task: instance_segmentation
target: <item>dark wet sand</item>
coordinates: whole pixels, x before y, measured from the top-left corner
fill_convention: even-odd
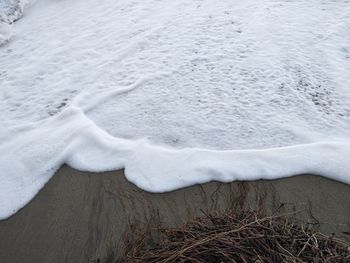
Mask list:
[[[113,247],[119,254],[121,251],[123,234],[129,227],[129,222],[136,218],[142,221],[151,215],[158,213],[163,222],[168,225],[176,225],[184,222],[189,218],[201,214],[201,209],[206,211],[215,210],[221,210],[229,207],[237,209],[248,206],[253,208],[260,204],[270,213],[278,209],[282,213],[301,210],[296,217],[315,226],[327,234],[334,233],[344,239],[349,240],[350,236],[342,232],[350,232],[350,186],[320,177],[307,175],[271,181],[237,182],[228,184],[216,183],[195,186],[165,194],[153,194],[142,191],[127,181],[123,175],[123,171],[109,172],[97,174],[77,171],[69,167],[63,166],[33,200],[24,208],[11,218],[0,222],[0,263],[47,262],[51,263],[60,262],[87,262],[99,259],[104,259]]]

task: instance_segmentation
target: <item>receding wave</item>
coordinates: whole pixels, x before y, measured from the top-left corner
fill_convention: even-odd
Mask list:
[[[0,49],[0,218],[7,218],[31,200],[60,166],[66,163],[77,169],[96,172],[125,168],[126,178],[146,191],[156,192],[169,191],[194,184],[215,180],[225,182],[236,180],[272,179],[306,173],[321,175],[350,184],[350,78],[350,5],[348,1],[314,0],[287,1],[271,0],[224,1],[152,0],[148,1],[108,0],[43,1],[38,2],[22,20],[14,24],[16,37]],[[0,0],[4,27],[8,27],[26,11],[24,2]]]

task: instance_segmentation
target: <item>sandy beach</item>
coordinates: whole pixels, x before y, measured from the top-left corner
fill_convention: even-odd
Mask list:
[[[218,211],[229,208],[238,209],[249,207],[263,206],[268,212],[289,213],[295,211],[300,211],[294,217],[310,224],[327,234],[335,234],[345,240],[349,240],[350,224],[350,186],[317,176],[306,175],[271,181],[237,182],[226,184],[213,182],[205,185],[198,185],[168,193],[160,194],[154,194],[142,191],[126,180],[122,170],[97,174],[77,171],[67,166],[63,166],[33,200],[16,214],[8,219],[0,222],[0,257],[2,263],[29,262],[98,262],[102,262],[111,252],[122,253],[123,242],[125,233],[130,230],[130,224],[137,222],[142,223],[155,214],[165,225],[170,226],[178,225],[197,215],[201,215],[202,211]]]
[[[170,227],[181,225],[197,216],[227,210],[234,211],[260,208],[269,215],[285,215],[324,234],[350,241],[350,63],[350,1],[286,1],[274,0],[248,1],[172,0],[130,1],[66,1],[0,0],[0,263],[104,263],[111,254],[116,258],[122,255],[127,237],[150,221]],[[323,253],[313,231],[296,251],[297,258],[306,249]],[[290,231],[292,237],[278,234],[285,241],[301,241]],[[238,240],[253,240],[249,231],[245,239],[238,233]],[[230,246],[237,241],[226,241],[231,251],[241,251]],[[264,234],[259,236],[266,239],[266,228],[260,226]],[[315,239],[315,247],[309,246],[310,239]],[[268,246],[266,255],[273,254]]]

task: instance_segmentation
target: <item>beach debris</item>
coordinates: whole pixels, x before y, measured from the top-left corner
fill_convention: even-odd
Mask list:
[[[266,216],[260,211],[247,210],[239,213],[226,212],[221,214],[217,213],[206,214],[176,228],[149,228],[139,233],[133,242],[127,243],[124,257],[114,262],[198,262],[307,262],[350,262],[350,244],[333,236],[327,236],[292,220],[290,216],[282,215]]]

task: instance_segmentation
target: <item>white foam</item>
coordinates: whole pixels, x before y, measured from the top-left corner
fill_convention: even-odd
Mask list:
[[[326,142],[262,150],[252,150],[218,151],[189,148],[180,150],[164,147],[155,146],[146,140],[133,141],[112,137],[99,128],[90,120],[86,117],[80,109],[72,106],[48,121],[42,122],[36,127],[27,127],[20,130],[21,137],[3,143],[0,148],[1,152],[6,154],[0,158],[0,166],[3,172],[0,173],[0,218],[4,219],[13,214],[31,200],[62,164],[66,163],[77,169],[98,172],[124,168],[127,179],[146,191],[155,192],[162,192],[169,191],[195,184],[208,182],[213,180],[224,182],[239,180],[272,179],[301,174],[320,174],[350,184],[350,167],[347,162],[350,154],[350,145],[348,141]]]
[[[12,31],[10,25],[11,24],[15,21],[21,18],[25,9],[34,4],[35,0],[0,0],[0,46],[10,41],[10,40],[12,36]]]
[[[72,1],[41,1],[14,27],[16,38],[0,49],[0,219],[7,218],[30,201],[62,164],[66,163],[77,169],[97,172],[124,168],[128,179],[143,189],[153,192],[163,192],[213,180],[225,182],[236,180],[272,179],[306,173],[323,175],[350,184],[350,97],[348,91],[350,84],[350,6],[346,1],[278,1],[274,0],[246,1],[144,1],[76,0]]]
[[[11,36],[11,32],[10,27],[9,25],[3,22],[0,22],[0,45],[2,45],[10,40]]]

